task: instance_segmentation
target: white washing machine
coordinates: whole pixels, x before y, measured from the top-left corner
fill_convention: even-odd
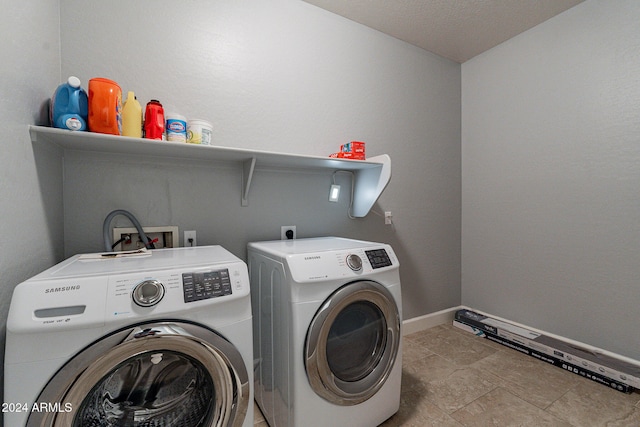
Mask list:
[[[153,250],[141,255],[126,257],[103,256],[99,254],[77,255],[18,285],[13,294],[7,324],[5,364],[5,426],[26,426],[87,427],[94,426],[253,426],[252,329],[249,280],[245,263],[220,246],[205,247]]]
[[[255,389],[256,400],[271,427],[353,426],[372,427],[378,425],[399,410],[401,377],[401,290],[398,261],[391,247],[385,244],[330,237],[324,238],[249,243],[248,250],[254,325]]]

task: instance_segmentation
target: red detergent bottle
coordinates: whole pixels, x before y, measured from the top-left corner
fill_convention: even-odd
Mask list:
[[[149,139],[162,140],[165,127],[164,112],[162,105],[158,100],[152,100],[147,103],[145,111],[144,126],[145,138]]]

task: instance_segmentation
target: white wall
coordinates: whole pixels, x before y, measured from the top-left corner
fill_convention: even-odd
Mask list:
[[[240,168],[225,165],[75,153],[65,157],[65,255],[102,249],[101,223],[111,209],[130,209],[144,225],[177,225],[182,230],[197,229],[199,244],[221,244],[242,258],[248,241],[279,238],[280,225],[296,225],[299,237],[334,235],[389,242],[400,256],[406,318],[460,305],[460,69],[459,65],[298,0],[191,1],[179,3],[163,0],[93,2],[61,0],[62,75],[77,74],[83,82],[98,75],[118,81],[124,91],[134,90],[143,105],[152,97],[192,118],[201,118],[214,122],[214,143],[221,145],[326,156],[348,140],[365,140],[369,157],[387,152],[392,158],[392,180],[374,210],[394,212],[395,228],[384,226],[383,218],[372,213],[365,219],[352,221],[346,216],[349,179],[345,174],[336,177],[346,191],[339,205],[327,202],[330,173],[259,171],[251,190],[248,207],[240,207]]]
[[[6,319],[12,292],[15,285],[52,264],[62,257],[62,171],[58,153],[46,147],[32,146],[27,125],[41,122],[47,117],[43,115],[43,105],[60,81],[60,64],[58,10],[58,2],[36,1],[12,3],[10,7],[4,7],[0,24],[0,38],[2,42],[2,61],[0,65],[2,80],[0,87],[0,116],[4,120],[0,137],[1,152],[0,159],[0,295],[0,367],[4,362],[4,343]],[[0,368],[0,398],[3,395],[4,370]]]
[[[589,0],[462,65],[462,156],[463,160],[462,299],[463,304],[640,360],[640,334],[637,318],[640,301],[640,91],[640,3],[634,0],[612,2]]]

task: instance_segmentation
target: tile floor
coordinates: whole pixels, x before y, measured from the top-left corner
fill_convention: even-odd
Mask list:
[[[381,427],[414,427],[511,426],[640,427],[640,393],[624,394],[512,350],[449,325],[442,325],[403,337],[403,372],[400,411],[384,423]],[[256,404],[255,426],[268,427]]]

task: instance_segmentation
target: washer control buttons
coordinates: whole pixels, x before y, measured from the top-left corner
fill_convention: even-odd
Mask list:
[[[230,295],[232,294],[232,287],[228,268],[221,270],[200,272],[186,273],[182,273],[184,301],[186,303]]]
[[[379,249],[377,250],[369,250],[365,251],[368,258],[373,269],[391,266],[392,262],[388,254],[385,249]]]
[[[146,280],[135,286],[132,295],[133,301],[138,305],[144,307],[149,307],[155,305],[163,298],[165,291],[163,284],[157,280]]]
[[[362,270],[362,260],[358,255],[354,254],[349,254],[346,259],[347,264],[350,269],[357,272]]]

